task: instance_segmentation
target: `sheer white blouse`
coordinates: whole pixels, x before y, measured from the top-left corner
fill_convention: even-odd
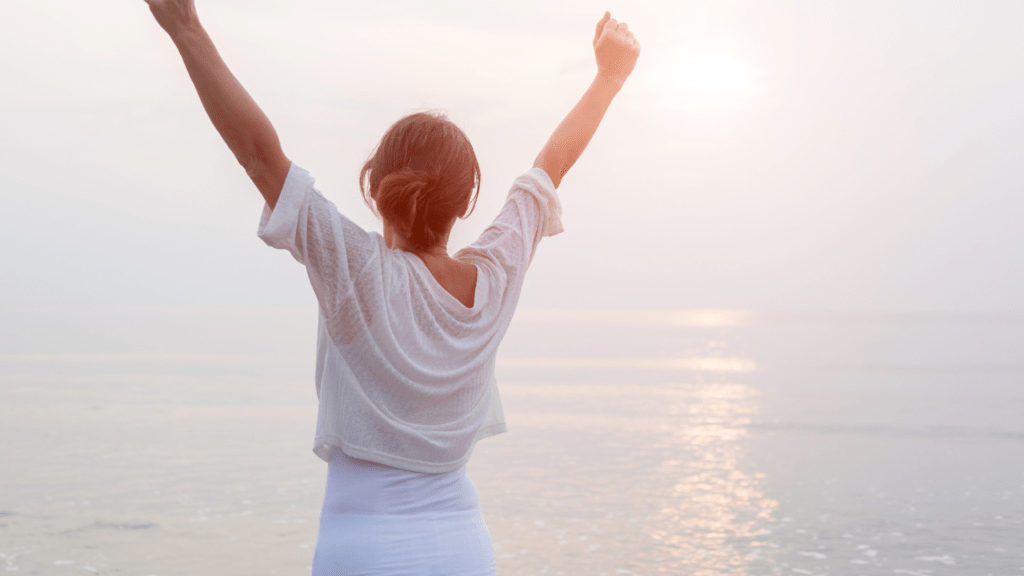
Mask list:
[[[328,462],[335,447],[349,456],[415,472],[438,473],[453,471],[466,463],[476,441],[507,430],[494,375],[495,352],[512,319],[527,269],[541,239],[562,232],[560,200],[546,172],[536,167],[516,179],[498,216],[475,242],[453,256],[478,268],[473,308],[467,308],[438,284],[421,259],[412,253],[388,249],[381,234],[365,231],[343,215],[312,186],[314,181],[307,171],[293,164],[274,210],[265,205],[257,235],[270,246],[287,250],[305,267],[319,304],[316,381],[319,406],[314,452]]]

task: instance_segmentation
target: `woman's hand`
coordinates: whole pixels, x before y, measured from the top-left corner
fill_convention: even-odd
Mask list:
[[[194,0],[145,0],[160,26],[173,38],[183,31],[198,24],[198,17],[195,9]]]
[[[628,30],[628,26],[611,19],[607,11],[597,25],[594,41],[594,46],[598,67],[598,75],[580,100],[555,130],[535,160],[534,166],[544,170],[557,188],[564,176],[577,160],[590,142],[612,100],[634,68],[640,52],[639,44]]]
[[[610,17],[610,13],[606,12],[604,16],[597,25],[593,43],[598,67],[598,75],[614,81],[621,87],[634,68],[640,52],[640,45],[628,28],[627,24],[618,22]]]

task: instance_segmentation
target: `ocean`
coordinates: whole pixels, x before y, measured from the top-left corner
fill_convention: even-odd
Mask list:
[[[795,313],[698,310],[523,310],[519,311],[499,354],[498,377],[510,432],[479,442],[468,465],[493,539],[499,575],[713,575],[1024,575],[1024,314]],[[8,308],[0,312],[0,567],[22,574],[245,575],[309,573],[327,466],[311,452],[316,412],[313,376],[316,312],[307,308]]]

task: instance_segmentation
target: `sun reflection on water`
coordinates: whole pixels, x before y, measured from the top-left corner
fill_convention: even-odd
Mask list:
[[[748,574],[750,569],[763,563],[757,551],[765,542],[757,539],[771,533],[766,527],[779,503],[758,490],[758,482],[764,475],[743,469],[744,444],[750,419],[757,411],[757,391],[749,386],[731,384],[710,384],[687,387],[679,402],[671,408],[674,424],[665,426],[664,443],[658,448],[672,448],[681,457],[663,462],[658,472],[679,478],[652,525],[659,527],[651,533],[665,559],[659,563],[659,571],[665,573],[688,573],[698,576],[717,574]]]

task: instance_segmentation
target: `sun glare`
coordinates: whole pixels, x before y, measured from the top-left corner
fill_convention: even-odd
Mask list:
[[[752,76],[748,68],[724,51],[685,52],[677,58],[674,68],[675,81],[686,99],[708,104],[724,103],[741,99],[751,95],[753,86]]]

